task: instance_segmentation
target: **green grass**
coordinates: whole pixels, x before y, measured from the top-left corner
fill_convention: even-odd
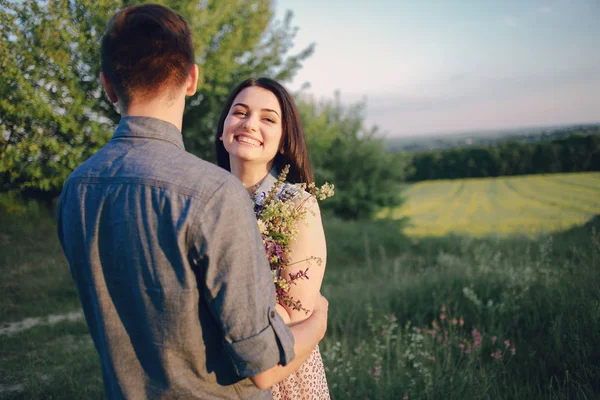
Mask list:
[[[79,307],[79,300],[68,267],[57,238],[53,212],[40,206],[36,202],[20,203],[5,195],[0,200],[0,271],[3,277],[0,281],[0,323],[19,320],[25,318],[68,312]]]
[[[536,234],[560,231],[584,223],[595,215],[600,214],[600,173],[593,173],[578,173],[491,178],[430,181],[421,182],[410,186],[405,191],[406,203],[398,209],[383,211],[380,216],[396,218],[410,217],[412,224],[405,232],[413,236],[442,236],[452,232],[480,236],[492,234]]]
[[[600,389],[600,366],[597,362],[600,342],[600,272],[597,266],[600,258],[600,219],[596,218],[585,226],[537,239],[524,237],[502,238],[478,238],[454,236],[435,238],[409,239],[396,232],[398,246],[377,250],[392,234],[389,223],[377,230],[369,223],[369,243],[356,239],[357,245],[368,243],[371,260],[329,265],[324,288],[331,309],[328,334],[322,348],[335,398],[402,398],[397,394],[407,392],[410,398],[436,399],[441,398],[539,399],[594,398]],[[327,236],[330,243],[347,237],[353,226],[340,221],[329,221]],[[467,355],[457,346],[473,344],[472,329],[477,329],[483,336],[482,345]],[[433,329],[433,320],[437,325],[436,338],[415,332],[417,326],[423,333]],[[502,360],[491,359],[490,353],[503,349]],[[448,322],[461,317],[465,320],[464,328]],[[380,377],[375,377],[372,372],[378,364],[382,366]],[[510,340],[511,347],[504,348],[503,341]],[[493,335],[497,337],[496,345],[491,344]],[[443,337],[443,343],[437,343],[437,336]],[[398,321],[390,324],[391,314]],[[515,345],[514,357],[509,351]]]
[[[70,399],[104,399],[100,362],[84,322],[64,322],[53,326],[38,326],[20,334],[8,336],[0,336],[0,357],[2,357],[3,373],[0,383],[4,391],[0,393],[0,398],[15,399],[51,398]]]
[[[441,237],[418,237],[405,235],[403,221],[348,222],[331,219],[325,221],[329,253],[323,292],[330,301],[329,328],[321,347],[333,399],[399,399],[406,393],[410,399],[593,399],[600,390],[600,248],[600,219],[596,218],[583,225],[549,235],[476,237],[453,235]],[[0,322],[7,323],[30,317],[79,310],[78,298],[54,231],[53,215],[33,203],[20,207],[20,213],[5,213],[8,202],[0,203],[0,230],[1,305]],[[62,399],[103,397],[99,360],[82,320],[37,327],[11,335],[0,335],[0,358],[3,372],[0,376],[0,398],[15,399],[43,398]],[[473,328],[483,337],[480,346],[474,346]],[[489,355],[499,350],[501,354],[498,361]],[[510,340],[510,347],[504,348],[504,340]]]

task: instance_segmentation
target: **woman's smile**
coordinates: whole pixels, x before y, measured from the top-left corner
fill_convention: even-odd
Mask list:
[[[234,137],[237,142],[241,144],[249,145],[253,147],[258,147],[262,146],[262,142],[256,139],[249,136],[243,134],[239,134]]]

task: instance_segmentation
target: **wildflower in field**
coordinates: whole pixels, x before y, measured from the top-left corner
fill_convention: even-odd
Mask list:
[[[463,347],[465,347],[463,343],[460,343],[458,346],[461,350],[465,348]]]
[[[510,347],[510,339],[509,341],[508,339],[504,341],[504,344],[506,348]]]
[[[403,400],[408,400],[409,399],[408,394],[409,393],[404,393]]]
[[[479,348],[482,342],[482,336],[480,332],[476,329],[473,329],[471,333],[472,333],[473,341],[473,345],[475,348]]]
[[[381,370],[382,368],[380,364],[379,364],[375,366],[375,369],[373,369],[369,367],[367,371],[368,371],[368,373],[374,377],[375,382],[379,382],[379,381],[381,374]]]
[[[516,349],[513,344],[513,347],[510,348],[511,355],[513,355],[513,357],[516,353]]]
[[[436,359],[435,356],[430,356],[429,358],[430,360],[435,362]]]
[[[459,318],[459,323],[462,328],[464,325],[464,320],[462,316]]]
[[[444,313],[446,312],[446,308],[445,305],[442,305],[441,308],[441,312]]]
[[[440,314],[440,320],[443,321],[446,319],[446,315],[444,314]]]
[[[452,321],[451,322],[453,326],[457,325],[458,321],[456,318],[452,318]]]
[[[498,360],[502,359],[502,352],[501,350],[497,350],[494,354],[494,352],[489,355],[496,360]]]
[[[374,370],[373,372],[373,376],[375,377],[379,377],[381,374],[382,366],[380,365],[376,365]]]
[[[466,353],[464,354],[470,354],[471,352],[471,345],[469,344],[468,343],[467,348],[464,352]]]
[[[497,340],[497,336],[492,336],[491,339],[492,344],[495,344]]]

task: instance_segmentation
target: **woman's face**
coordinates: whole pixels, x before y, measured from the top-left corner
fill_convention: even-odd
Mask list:
[[[235,98],[224,123],[222,140],[225,148],[232,159],[237,159],[241,161],[248,161],[267,164],[274,159],[280,147],[282,132],[281,108],[276,96],[270,91],[260,87],[246,87]]]

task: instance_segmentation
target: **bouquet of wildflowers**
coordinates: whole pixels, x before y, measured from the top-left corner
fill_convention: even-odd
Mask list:
[[[296,195],[308,192],[317,200],[323,200],[334,195],[333,185],[326,183],[318,189],[314,183],[307,184],[286,184],[285,180],[289,171],[289,164],[281,172],[275,184],[268,193],[258,193],[253,196],[254,209],[273,276],[276,292],[276,299],[278,303],[290,307],[295,310],[310,311],[302,306],[300,300],[294,300],[289,294],[290,287],[301,279],[308,279],[308,268],[286,276],[281,273],[289,266],[289,258],[291,251],[289,246],[292,241],[296,240],[297,230],[297,222],[302,221],[308,211],[304,208],[304,204],[311,197],[307,196],[300,197],[300,202],[295,201]],[[308,259],[295,262],[313,261],[320,265],[322,260],[317,257],[309,257]]]

